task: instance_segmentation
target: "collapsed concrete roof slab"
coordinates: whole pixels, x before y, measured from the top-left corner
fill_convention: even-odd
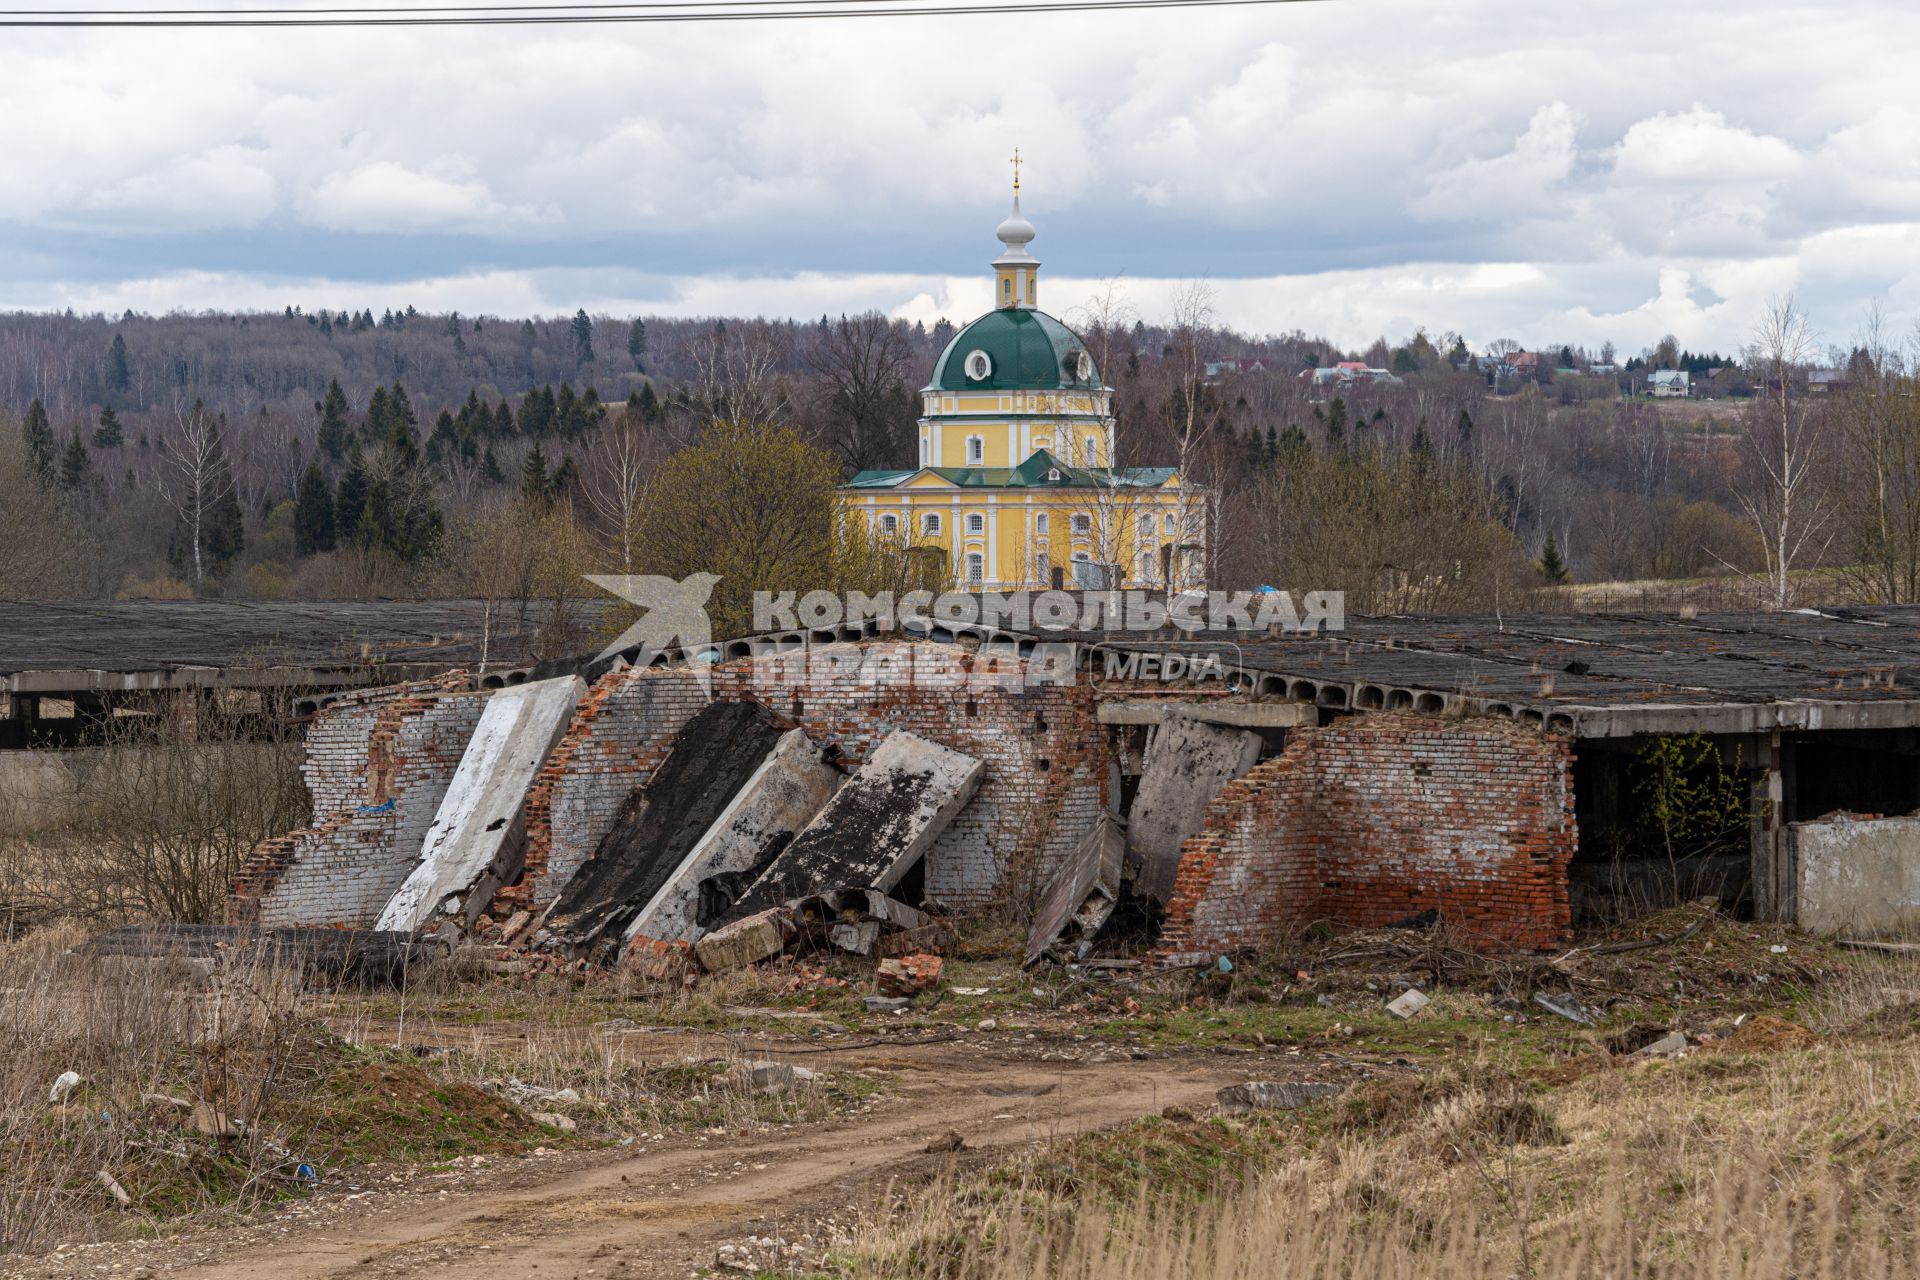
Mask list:
[[[1076,940],[1091,939],[1109,918],[1118,901],[1126,851],[1126,825],[1109,813],[1103,813],[1062,866],[1043,894],[1027,943],[1026,965],[1033,966],[1072,926]]]
[[[828,888],[857,887],[891,891],[973,796],[984,774],[983,762],[905,731],[891,733],[818,815],[766,869],[729,913],[728,920],[738,920],[798,897]]]
[[[645,784],[631,794],[616,821],[595,852],[567,883],[545,918],[548,934],[576,945],[590,944],[609,929],[622,934],[634,914],[651,903],[746,785],[762,768],[783,737],[783,726],[758,702],[711,702],[676,732],[664,758]]]
[[[824,761],[821,750],[797,727],[784,734],[672,873],[626,927],[625,941],[643,937],[665,941],[695,941],[706,931],[699,917],[703,884],[720,877],[742,877],[741,883],[749,887],[798,833],[809,825],[838,789],[844,775]]]
[[[576,676],[507,688],[491,695],[423,844],[420,861],[385,906],[376,924],[378,930],[419,930],[452,900],[465,899],[458,908],[463,926],[472,924],[500,883],[516,874],[524,849],[524,812],[528,791],[542,765],[565,732],[574,709],[586,688]]]
[[[1258,733],[1212,724],[1190,716],[1169,716],[1155,732],[1128,820],[1128,848],[1138,862],[1138,883],[1142,892],[1162,904],[1171,898],[1184,841],[1202,828],[1208,806],[1221,788],[1250,769],[1257,762],[1263,741]]]
[[[1911,727],[1920,724],[1920,606],[1889,606],[1675,616],[1626,614],[1347,617],[1343,630],[1251,637],[1246,633],[1206,635],[1058,636],[1083,641],[1094,659],[1103,651],[1169,653],[1217,660],[1227,679],[1248,691],[1340,710],[1402,710],[1508,716],[1582,739],[1679,732],[1739,733]]]
[[[537,602],[510,617],[489,601],[467,599],[405,601],[123,601],[45,602],[0,601],[0,694],[114,693],[197,688],[323,689],[361,687],[487,664],[496,679],[515,684],[535,659],[551,608]],[[583,636],[607,606],[598,600],[583,602]]]

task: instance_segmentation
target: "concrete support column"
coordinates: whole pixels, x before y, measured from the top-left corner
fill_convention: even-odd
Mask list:
[[[1787,800],[1786,773],[1786,750],[1779,731],[1754,736],[1752,750],[1754,766],[1749,773],[1750,880],[1757,920],[1791,921],[1793,910],[1793,886],[1785,831]]]

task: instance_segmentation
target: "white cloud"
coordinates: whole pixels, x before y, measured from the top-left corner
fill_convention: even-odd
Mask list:
[[[41,35],[14,40],[0,85],[0,237],[36,265],[7,286],[18,299],[167,297],[190,307],[272,297],[293,284],[227,269],[278,255],[288,278],[318,259],[364,296],[428,305],[434,289],[466,309],[567,311],[594,298],[800,315],[878,305],[938,317],[987,305],[977,266],[991,255],[1013,146],[1029,158],[1026,202],[1061,310],[1076,279],[1133,273],[1148,312],[1171,276],[1213,276],[1234,322],[1261,332],[1301,328],[1354,341],[1426,327],[1577,341],[1589,328],[1630,350],[1668,330],[1726,348],[1769,283],[1791,283],[1835,311],[1837,330],[1873,296],[1916,307],[1910,240],[1920,219],[1920,90],[1906,54],[1920,39],[1920,9],[1883,0],[1822,14],[1791,0],[1755,0],[1735,18],[1714,7],[1625,0],[1594,22],[1482,0],[1416,8],[1396,0],[1343,0],[1343,4],[1193,12],[825,23],[514,29]],[[419,251],[397,282],[387,261],[355,266],[356,236],[396,234]],[[260,237],[230,259],[218,254],[229,232]]]
[[[304,203],[304,213],[317,225],[326,229],[360,232],[405,232],[482,233],[505,231],[559,219],[558,211],[506,206],[494,199],[486,183],[459,171],[463,166],[447,166],[451,171],[443,174],[415,171],[395,162],[382,160],[325,175]]]

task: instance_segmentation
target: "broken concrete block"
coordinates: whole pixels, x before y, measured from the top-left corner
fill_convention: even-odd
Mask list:
[[[1105,923],[1117,903],[1126,850],[1125,824],[1104,811],[1059,869],[1043,895],[1027,944],[1026,965],[1031,966],[1058,941],[1072,942],[1091,939]]]
[[[916,954],[881,961],[877,970],[876,981],[881,992],[886,995],[910,997],[937,984],[943,963],[940,957],[928,954]]]
[[[1599,1017],[1570,993],[1563,996],[1550,996],[1544,992],[1536,992],[1532,1000],[1539,1007],[1558,1016],[1586,1026],[1596,1025]]]
[[[869,955],[878,939],[882,926],[878,920],[868,920],[857,923],[839,923],[832,926],[828,934],[829,943],[836,948],[856,955]]]
[[[749,887],[801,830],[814,820],[842,782],[842,774],[824,761],[820,750],[797,728],[782,736],[653,895],[625,927],[625,937],[693,941],[703,933],[711,920],[726,913],[737,894],[728,894],[721,910],[702,919],[702,885],[717,878],[736,877]]]
[[[1156,730],[1128,819],[1128,849],[1136,861],[1140,891],[1164,904],[1171,896],[1184,841],[1201,830],[1209,804],[1224,785],[1248,771],[1258,759],[1262,740],[1257,733],[1207,723],[1188,715],[1168,715]]]
[[[1236,1115],[1259,1109],[1296,1109],[1323,1098],[1340,1094],[1346,1086],[1336,1083],[1287,1081],[1283,1082],[1254,1082],[1218,1089],[1216,1100],[1223,1114]]]
[[[772,908],[709,933],[694,944],[694,951],[702,966],[711,973],[746,967],[780,953],[795,933],[784,908]]]
[[[1387,1012],[1403,1020],[1410,1019],[1430,1005],[1430,999],[1417,989],[1410,988],[1397,998],[1386,1005]]]
[[[741,1065],[730,1074],[736,1084],[762,1094],[789,1092],[800,1085],[818,1080],[818,1074],[804,1068],[782,1063],[756,1063]]]
[[[614,823],[593,854],[564,886],[543,923],[550,936],[575,946],[590,946],[604,934],[625,941],[629,925],[675,875],[690,853],[771,755],[784,732],[770,712],[756,702],[711,702],[685,723],[671,739],[666,756],[644,785],[631,792]]]
[[[832,886],[858,886],[890,891],[921,857],[977,790],[985,768],[979,760],[906,732],[894,732],[873,753],[862,768],[842,786],[811,823],[781,852],[735,906],[729,919],[739,919],[792,898]]]
[[[499,885],[519,874],[524,853],[524,812],[527,794],[549,754],[562,737],[586,686],[575,676],[505,688],[491,695],[423,844],[419,862],[382,910],[377,929],[415,932],[430,923],[437,913],[451,909],[462,928],[472,925]]]
[[[908,998],[900,997],[871,995],[863,997],[863,1007],[867,1013],[898,1013],[908,1008],[911,1002]]]
[[[1689,1040],[1683,1032],[1675,1030],[1636,1051],[1632,1056],[1638,1058],[1670,1058],[1679,1056],[1685,1052],[1689,1046]]]

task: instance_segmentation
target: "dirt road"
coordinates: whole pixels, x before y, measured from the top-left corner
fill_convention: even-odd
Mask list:
[[[745,1136],[678,1136],[610,1152],[548,1154],[494,1162],[482,1170],[422,1175],[385,1189],[320,1194],[241,1228],[192,1232],[167,1240],[72,1249],[2,1274],[44,1276],[164,1276],[195,1280],[315,1280],[347,1276],[464,1278],[687,1277],[712,1266],[719,1246],[777,1233],[790,1238],[853,1221],[894,1178],[919,1178],[960,1157],[926,1152],[929,1138],[956,1130],[972,1152],[1003,1156],[1030,1144],[1124,1123],[1174,1104],[1203,1108],[1221,1084],[1302,1075],[1321,1065],[1300,1057],[1198,1055],[1092,1063],[1014,1061],[972,1044],[942,1044],[810,1057],[802,1046],[779,1057],[822,1070],[864,1069],[888,1074],[887,1101],[857,1116]]]

